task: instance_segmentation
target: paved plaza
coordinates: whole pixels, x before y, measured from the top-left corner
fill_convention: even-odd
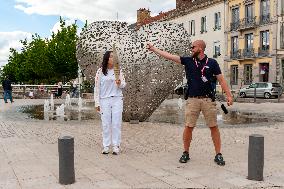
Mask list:
[[[29,105],[44,104],[44,99],[16,99],[14,103],[5,103],[1,100],[0,107],[0,189],[59,189],[120,188],[280,188],[284,187],[284,122],[268,122],[248,124],[228,125],[224,124],[220,125],[223,148],[222,152],[227,163],[223,168],[213,163],[214,153],[214,148],[212,143],[209,129],[205,127],[197,127],[194,131],[192,145],[190,152],[191,160],[185,164],[180,164],[178,160],[183,150],[182,138],[183,126],[179,124],[145,122],[137,124],[123,123],[122,132],[122,152],[119,156],[101,154],[101,145],[102,141],[100,124],[100,120],[66,121],[50,121],[30,119],[28,115],[20,112],[19,107],[23,105]],[[71,185],[60,185],[58,179],[59,175],[58,144],[58,137],[67,135],[73,136],[75,141],[75,174],[76,182]],[[264,181],[252,181],[246,179],[248,172],[248,142],[250,134],[260,134],[264,136],[265,146],[264,159]],[[236,103],[233,108],[244,111],[275,115],[284,115],[284,103],[261,103],[257,104],[247,103]],[[55,99],[58,103],[64,100]]]

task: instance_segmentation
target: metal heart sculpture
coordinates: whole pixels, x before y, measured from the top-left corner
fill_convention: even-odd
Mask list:
[[[76,56],[81,69],[89,81],[93,84],[96,72],[101,65],[103,54],[108,50],[112,50],[113,43],[115,45],[120,64],[120,67],[124,73],[127,85],[124,91],[124,103],[123,120],[126,121],[134,120],[145,121],[155,110],[169,95],[182,80],[184,75],[183,66],[167,60],[147,50],[146,46],[148,42],[153,44],[157,48],[176,54],[181,55],[189,54],[189,46],[190,44],[189,37],[182,24],[166,23],[157,22],[146,25],[137,30],[125,23],[114,21],[99,21],[91,24],[81,32],[77,45]]]

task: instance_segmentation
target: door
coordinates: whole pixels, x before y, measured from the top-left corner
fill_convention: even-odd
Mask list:
[[[266,83],[258,83],[256,92],[256,96],[259,97],[264,97],[264,93],[266,89],[268,86],[268,84]]]
[[[246,96],[253,97],[254,97],[254,88],[257,87],[256,83],[252,83],[251,86],[250,84],[246,90]]]

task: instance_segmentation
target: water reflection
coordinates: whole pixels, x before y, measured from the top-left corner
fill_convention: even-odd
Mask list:
[[[27,113],[31,119],[48,120],[46,121],[53,120],[59,120],[63,121],[63,120],[67,121],[72,120],[80,120],[78,121],[85,120],[96,119],[100,119],[98,114],[95,109],[94,104],[95,103],[89,102],[88,102],[83,105],[85,106],[78,107],[78,104],[72,104],[72,106],[66,106],[65,108],[64,115],[57,116],[56,111],[49,110],[51,111],[44,111],[44,106],[42,105],[38,105],[24,106],[20,108],[20,112]],[[60,104],[56,104],[55,107],[60,107]]]

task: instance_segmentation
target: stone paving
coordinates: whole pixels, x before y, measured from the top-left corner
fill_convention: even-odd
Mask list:
[[[25,105],[43,104],[45,100],[35,99],[15,100],[14,104],[0,102],[0,189],[61,189],[116,188],[277,188],[284,187],[284,122],[261,123],[245,125],[220,125],[223,148],[222,152],[227,163],[223,168],[213,163],[214,151],[209,129],[205,127],[199,127],[194,130],[192,145],[190,152],[191,160],[186,164],[180,164],[178,160],[182,152],[182,134],[183,128],[180,124],[157,123],[146,122],[137,124],[123,123],[122,134],[122,152],[119,156],[101,154],[101,129],[99,120],[77,121],[50,121],[29,119],[27,115],[18,111],[18,107]],[[74,137],[75,143],[75,171],[76,183],[69,185],[61,185],[58,181],[59,168],[57,141],[59,136],[70,135]],[[247,180],[248,137],[252,134],[264,134],[265,145],[264,181],[255,181]],[[279,112],[284,111],[283,104],[240,104],[236,103],[235,108],[254,111],[261,110],[270,113],[275,109]]]

